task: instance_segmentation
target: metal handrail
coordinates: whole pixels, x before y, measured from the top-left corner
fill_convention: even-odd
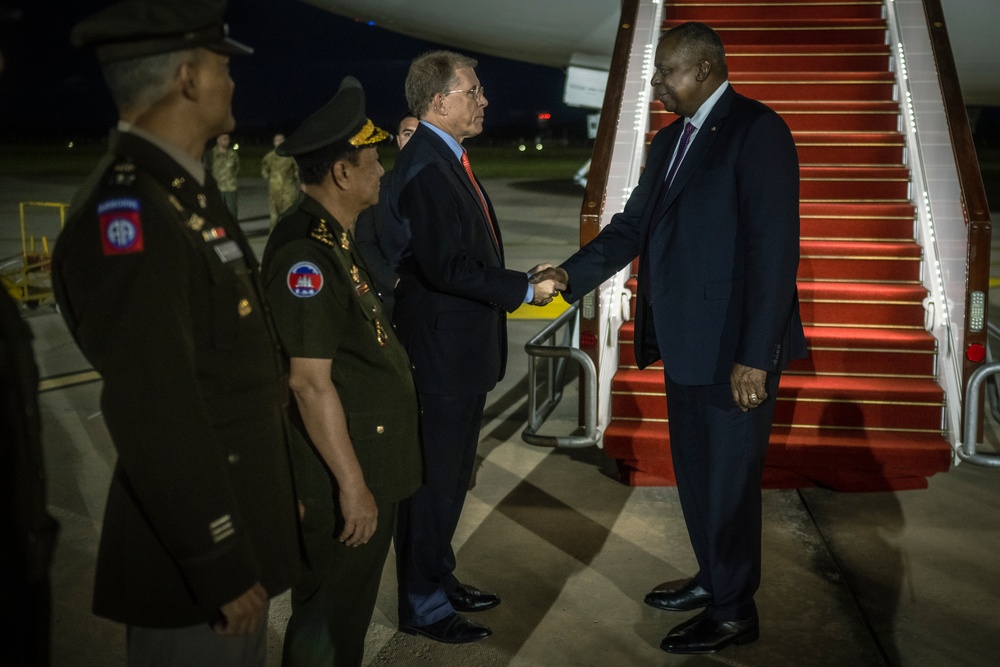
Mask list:
[[[602,437],[597,427],[597,371],[593,360],[585,353],[573,345],[578,327],[579,304],[574,304],[524,345],[529,358],[528,424],[522,432],[522,439],[532,445],[556,447],[579,448],[597,445]],[[583,388],[584,435],[550,436],[539,435],[538,430],[562,399],[568,358],[574,360],[580,365],[582,372],[581,384]],[[548,368],[545,384],[546,393],[544,402],[539,406],[537,381],[538,365],[541,359],[547,360]],[[555,345],[556,334],[560,329],[564,329],[562,345]]]
[[[959,458],[964,461],[978,465],[989,467],[1000,467],[1000,455],[992,454],[977,454],[977,429],[967,426],[978,423],[979,413],[979,400],[976,400],[982,384],[986,381],[988,376],[1000,374],[1000,362],[995,362],[977,368],[970,376],[966,386],[966,397],[964,414],[966,427],[963,444],[957,451]]]

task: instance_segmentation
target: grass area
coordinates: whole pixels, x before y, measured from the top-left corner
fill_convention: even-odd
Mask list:
[[[538,152],[533,146],[521,153],[515,146],[476,146],[471,142],[469,148],[477,176],[484,178],[570,179],[591,154],[590,147],[550,147]],[[0,146],[0,176],[27,178],[52,177],[83,177],[94,167],[107,149],[97,143],[84,145],[32,145]],[[248,145],[240,149],[241,165],[240,176],[252,177],[260,174],[260,160],[270,148],[262,145]],[[382,150],[382,163],[387,170],[391,168],[397,153],[392,147]]]

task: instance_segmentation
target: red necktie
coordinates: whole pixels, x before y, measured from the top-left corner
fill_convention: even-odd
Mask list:
[[[466,172],[478,195],[486,217],[489,223],[490,229],[494,242],[499,246],[498,237],[495,230],[494,223],[490,215],[488,206],[484,196],[474,176],[472,168],[466,152],[462,150],[461,162]]]

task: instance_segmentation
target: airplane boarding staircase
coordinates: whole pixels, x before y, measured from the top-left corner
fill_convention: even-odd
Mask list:
[[[886,19],[893,0],[687,0],[662,5],[663,29],[688,20],[703,21],[717,30],[725,43],[731,83],[737,92],[767,103],[787,121],[798,148],[801,170],[801,255],[798,278],[800,304],[809,351],[808,358],[793,362],[782,376],[764,479],[766,487],[791,488],[816,485],[847,491],[923,488],[927,477],[950,468],[962,394],[949,385],[947,365],[962,367],[969,334],[956,345],[950,338],[955,323],[946,317],[938,276],[941,264],[933,226],[928,233],[925,195],[915,148],[907,131],[909,92],[900,86],[901,49],[897,54]],[[618,333],[617,370],[611,380],[610,417],[602,438],[606,454],[617,460],[622,481],[634,485],[674,484],[661,363],[641,371],[635,365],[632,321],[625,317]],[[647,142],[657,130],[677,119],[654,100],[649,106]],[[600,311],[588,322],[585,301],[580,347],[599,347],[603,336],[592,329]],[[602,296],[599,310],[616,309],[615,297]],[[621,278],[634,295],[636,267],[633,263],[631,275]],[[598,364],[614,363],[614,354],[599,354]],[[647,66],[656,39],[643,46]]]

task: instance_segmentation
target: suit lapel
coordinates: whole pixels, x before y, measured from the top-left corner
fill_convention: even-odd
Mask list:
[[[710,150],[729,112],[734,91],[730,85],[725,91],[703,123],[703,127],[698,128],[697,133],[674,177],[673,182],[660,208],[660,216],[666,211],[684,188],[686,184],[697,170],[705,156]]]
[[[503,260],[498,243],[498,238],[494,236],[493,229],[495,228],[487,217],[487,212],[483,208],[480,196],[462,164],[456,160],[453,154],[449,152],[450,162],[452,169],[471,199],[492,246],[498,258]],[[477,183],[491,215],[495,216],[492,204],[477,177]]]

